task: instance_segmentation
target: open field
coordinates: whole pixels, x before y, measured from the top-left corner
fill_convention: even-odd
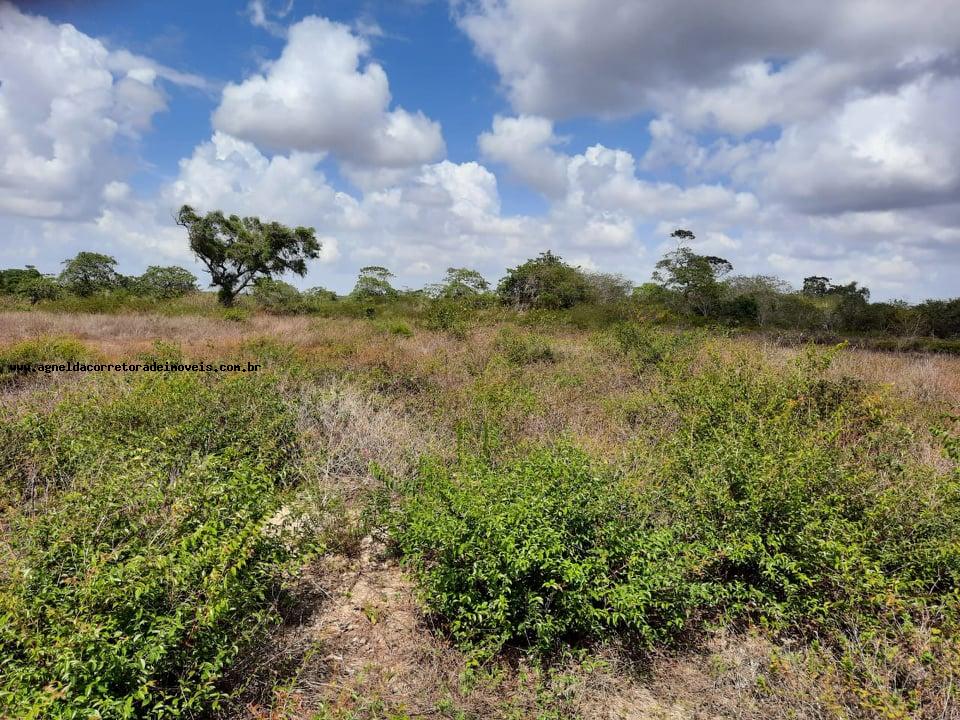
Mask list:
[[[0,717],[461,718],[947,718],[959,716],[957,623],[960,606],[960,358],[793,346],[706,330],[669,330],[630,321],[594,331],[513,314],[443,332],[397,318],[241,317],[23,312],[0,312],[0,365],[17,362],[255,362],[260,372],[43,373],[3,377],[0,429],[0,616]]]

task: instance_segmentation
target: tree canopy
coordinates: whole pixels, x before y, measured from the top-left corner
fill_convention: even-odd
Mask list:
[[[177,215],[177,223],[187,229],[190,248],[211,274],[211,285],[219,288],[217,297],[224,306],[232,305],[237,295],[258,278],[281,275],[288,271],[300,276],[306,275],[306,260],[318,258],[321,247],[313,228],[303,227],[290,228],[277,222],[264,222],[256,217],[225,216],[221,211],[212,211],[203,216],[198,215],[189,205],[183,205]]]
[[[583,272],[578,268],[568,265],[557,255],[548,250],[537,257],[507,271],[507,275],[500,281],[497,290],[502,302],[521,309],[528,308],[559,309],[571,307],[587,299],[590,295],[591,287]]]
[[[141,293],[161,298],[168,298],[178,297],[197,290],[197,278],[190,272],[182,267],[174,266],[149,266],[145,272],[136,280],[137,291]]]
[[[82,297],[87,297],[101,291],[106,291],[120,287],[124,279],[115,271],[116,259],[104,254],[82,251],[72,258],[64,261],[65,266],[59,277],[60,284],[72,293]]]
[[[351,294],[355,299],[385,299],[397,296],[397,290],[388,281],[395,276],[384,266],[366,266],[360,269],[356,284]]]
[[[458,299],[476,296],[488,290],[491,284],[477,271],[467,268],[451,268],[447,269],[444,279],[439,283],[428,288],[428,293],[437,298]]]
[[[714,256],[697,254],[688,246],[681,246],[676,250],[666,254],[656,265],[656,269],[653,275],[654,280],[666,289],[677,292],[695,313],[704,316],[710,315],[717,307],[723,291],[718,281],[733,270],[732,264],[724,258]],[[678,237],[677,233],[688,233],[684,238],[694,238],[693,234],[688,231],[676,230],[671,236]]]

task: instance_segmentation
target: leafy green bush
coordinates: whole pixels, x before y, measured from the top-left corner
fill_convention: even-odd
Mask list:
[[[295,314],[301,312],[305,309],[303,297],[297,288],[283,281],[268,277],[257,278],[254,284],[252,294],[253,299],[258,306],[268,312],[275,314]]]
[[[249,320],[251,316],[250,311],[245,308],[235,307],[230,307],[222,311],[222,315],[223,319],[233,322],[241,323]]]
[[[616,348],[631,360],[639,372],[651,366],[666,369],[675,369],[691,357],[692,353],[703,339],[697,331],[682,331],[674,332],[657,328],[645,324],[632,322],[618,324],[611,329],[610,335]]]
[[[138,293],[164,299],[180,297],[197,290],[197,279],[190,271],[178,266],[149,266],[145,272],[134,282],[134,290]]]
[[[459,641],[496,648],[511,642],[545,652],[571,641],[619,635],[640,647],[670,641],[680,629],[708,616],[757,620],[781,630],[810,632],[842,648],[852,627],[886,644],[884,652],[910,652],[890,629],[912,622],[949,628],[960,586],[960,487],[957,470],[927,466],[915,459],[914,431],[900,420],[895,406],[855,380],[830,374],[831,353],[807,351],[788,369],[767,367],[754,355],[708,355],[697,368],[683,362],[677,372],[669,350],[657,356],[666,380],[646,391],[646,402],[632,409],[640,429],[626,482],[595,468],[584,454],[562,446],[495,466],[486,452],[449,470],[429,462],[405,493],[391,525],[398,548],[420,572],[427,602]],[[622,327],[618,336],[630,353],[646,353],[651,344],[687,341]],[[943,429],[944,444],[957,461],[959,442]],[[670,428],[668,433],[648,433],[648,427]]]
[[[293,419],[267,373],[224,377],[161,373],[135,376],[107,376],[81,386],[53,406],[0,420],[0,463],[6,525],[0,593],[0,706],[12,717],[57,718],[152,718],[197,716],[217,705],[224,690],[217,684],[234,657],[275,618],[274,606],[293,545],[272,522],[295,458]]]
[[[636,480],[645,495],[657,500],[656,513],[698,550],[701,571],[715,584],[717,604],[733,614],[758,613],[774,622],[833,625],[855,617],[867,618],[921,601],[931,593],[954,593],[960,585],[960,549],[953,540],[960,529],[960,493],[951,477],[910,459],[912,431],[898,420],[893,409],[853,379],[831,377],[827,372],[832,354],[809,351],[787,372],[771,370],[744,353],[728,362],[714,357],[702,372],[678,378],[653,399],[651,412],[669,419],[675,431],[640,452],[638,461],[644,469]]]
[[[497,347],[511,364],[522,366],[540,362],[554,362],[558,359],[557,353],[545,338],[539,335],[525,333],[523,334],[508,330],[503,330],[497,340]]]
[[[427,603],[446,620],[455,639],[495,649],[511,642],[549,653],[565,640],[592,639],[614,631],[628,633],[647,646],[669,638],[684,625],[687,608],[697,589],[685,581],[684,559],[669,528],[650,529],[643,508],[612,477],[595,469],[584,454],[565,446],[535,454],[505,469],[468,459],[452,471],[435,462],[425,462],[392,524],[397,546],[422,575]]]
[[[11,380],[15,377],[15,373],[6,369],[14,365],[30,365],[42,363],[49,364],[59,364],[69,362],[77,362],[90,359],[93,354],[80,342],[71,338],[48,337],[42,337],[37,339],[20,341],[0,350],[0,383]]]
[[[407,323],[403,321],[394,319],[378,321],[377,328],[384,332],[392,335],[409,338],[414,335],[413,331]]]
[[[542,309],[559,309],[570,308],[591,298],[593,288],[590,281],[580,268],[568,265],[558,256],[548,251],[514,268],[509,268],[497,286],[497,293],[502,303],[521,309],[537,308]]]
[[[468,312],[466,305],[463,300],[442,297],[431,301],[423,317],[422,324],[426,329],[435,331],[446,332],[456,337],[462,337],[466,335]]]

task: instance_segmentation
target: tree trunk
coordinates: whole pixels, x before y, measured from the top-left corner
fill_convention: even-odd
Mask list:
[[[218,299],[221,305],[228,308],[233,306],[236,294],[231,286],[221,286],[218,292]]]

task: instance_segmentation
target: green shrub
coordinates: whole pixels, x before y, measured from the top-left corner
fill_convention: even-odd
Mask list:
[[[297,288],[283,281],[268,277],[263,277],[256,280],[251,293],[254,301],[259,307],[272,314],[295,314],[305,311],[304,298]]]
[[[572,307],[579,303],[587,301],[593,294],[593,286],[585,273],[579,268],[568,265],[558,256],[548,251],[514,268],[509,268],[497,286],[497,293],[503,304],[522,309],[536,308],[557,310]]]
[[[807,351],[794,368],[782,373],[765,367],[755,358],[743,354],[728,362],[713,358],[701,373],[685,375],[663,389],[650,406],[672,424],[673,432],[639,454],[639,463],[646,468],[636,480],[645,495],[658,500],[657,513],[702,555],[701,570],[716,588],[715,601],[733,615],[758,613],[773,622],[826,626],[903,609],[931,593],[952,593],[960,586],[960,549],[953,540],[960,529],[960,492],[949,476],[911,460],[911,430],[899,422],[894,411],[855,380],[827,375],[831,354]]]
[[[534,334],[522,334],[509,330],[502,330],[498,338],[497,347],[511,364],[521,366],[541,362],[556,362],[558,354],[544,337]]]
[[[233,322],[242,323],[247,321],[250,319],[251,315],[250,311],[245,308],[235,307],[230,307],[222,311],[221,316],[226,320]]]
[[[622,323],[613,327],[610,333],[614,346],[632,361],[639,372],[649,367],[659,367],[665,369],[676,369],[689,359],[702,340],[702,336],[696,331],[670,331],[639,323]]]
[[[164,299],[176,298],[197,291],[197,278],[190,272],[182,267],[174,266],[150,266],[133,284],[136,293]]]
[[[449,333],[455,337],[465,337],[467,326],[468,311],[463,300],[440,298],[431,301],[423,317],[422,323],[425,328],[429,330]]]
[[[0,383],[11,380],[19,374],[7,368],[17,365],[52,364],[60,364],[70,362],[78,362],[90,359],[93,354],[80,342],[71,338],[42,337],[34,340],[26,340],[15,343],[5,348],[0,348]]]
[[[377,325],[378,329],[388,334],[408,338],[414,335],[413,331],[407,323],[400,320],[393,319],[378,321]]]
[[[675,551],[676,539],[668,528],[650,529],[643,508],[610,476],[595,469],[584,454],[564,447],[538,453],[502,469],[469,459],[450,472],[437,462],[425,462],[393,522],[393,536],[400,550],[420,573],[428,606],[445,620],[457,640],[492,649],[515,643],[547,654],[566,640],[595,639],[615,631],[625,633],[647,646],[668,639],[684,626],[687,606],[697,590],[684,580],[684,557]]]
[[[459,641],[492,648],[515,643],[546,653],[570,642],[619,636],[638,648],[671,641],[679,630],[707,617],[758,621],[778,629],[808,633],[844,652],[850,633],[869,633],[886,653],[911,653],[895,630],[913,623],[937,629],[952,627],[960,584],[960,485],[955,464],[960,444],[952,432],[939,431],[953,464],[947,469],[927,466],[915,459],[914,431],[899,419],[896,407],[855,380],[830,374],[831,353],[808,350],[788,369],[767,367],[755,355],[707,356],[697,368],[682,363],[683,372],[670,370],[672,348],[657,358],[669,371],[630,411],[640,429],[625,482],[595,467],[584,454],[566,447],[539,451],[518,460],[488,452],[499,414],[484,410],[479,445],[460,442],[462,461],[450,470],[428,462],[404,494],[391,526],[396,545],[420,573],[427,603]],[[631,353],[646,352],[651,343],[687,342],[626,328],[617,335]]]
[[[196,717],[216,706],[225,691],[218,683],[238,652],[276,620],[274,607],[294,544],[270,520],[276,512],[295,457],[293,420],[271,379],[264,374],[220,378],[186,373],[106,376],[67,395],[50,410],[38,410],[0,421],[2,484],[6,496],[4,565],[0,578],[0,706],[12,717],[57,718],[139,718]]]

